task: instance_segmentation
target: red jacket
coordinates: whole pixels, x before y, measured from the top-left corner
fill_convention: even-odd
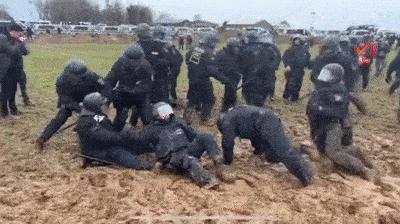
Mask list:
[[[355,52],[358,57],[358,65],[370,65],[372,62],[373,58],[375,58],[377,54],[378,45],[374,42],[368,42],[366,43],[362,43],[355,48]]]

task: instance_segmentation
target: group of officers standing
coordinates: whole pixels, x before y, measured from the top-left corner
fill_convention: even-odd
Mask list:
[[[155,165],[139,156],[145,153],[154,153],[158,161],[167,168],[188,173],[196,183],[202,186],[213,187],[218,185],[218,180],[201,165],[200,158],[207,153],[215,164],[218,178],[228,181],[232,179],[225,167],[233,162],[233,150],[236,137],[250,140],[256,155],[262,156],[269,162],[282,162],[290,172],[305,185],[311,184],[315,176],[314,168],[306,157],[306,149],[297,150],[292,146],[279,117],[271,110],[263,108],[266,98],[274,98],[275,90],[276,72],[282,59],[285,67],[286,86],[283,97],[290,101],[298,101],[305,68],[312,68],[311,79],[315,87],[307,106],[307,114],[310,124],[310,134],[320,153],[332,160],[334,164],[366,179],[372,179],[375,174],[372,163],[352,143],[353,134],[349,104],[354,103],[360,111],[365,113],[365,106],[361,100],[353,94],[358,68],[357,53],[351,46],[350,40],[328,37],[322,41],[319,55],[311,63],[308,43],[300,36],[294,36],[290,48],[285,51],[282,58],[279,50],[270,37],[251,33],[228,39],[226,47],[214,53],[219,40],[215,34],[208,34],[201,38],[198,45],[189,50],[185,57],[188,68],[189,89],[187,95],[188,102],[182,120],[172,109],[177,100],[176,87],[177,80],[184,58],[176,48],[165,40],[166,33],[162,27],[158,27],[152,32],[148,24],[140,24],[137,29],[138,41],[125,49],[122,56],[116,61],[104,79],[89,69],[80,60],[70,60],[57,80],[56,85],[59,110],[55,118],[51,120],[36,142],[40,149],[54,135],[75,111],[80,114],[74,130],[78,133],[84,165],[97,164],[118,165],[135,169],[150,169]],[[212,135],[195,130],[190,125],[193,115],[199,112],[201,121],[208,122],[215,102],[211,77],[222,83],[225,87],[222,110],[217,123],[218,129],[222,134],[221,151]],[[240,88],[247,105],[236,106],[236,93]],[[116,111],[116,115],[113,121],[108,118],[107,111],[111,102]],[[125,125],[130,113],[129,123],[135,128],[140,117],[144,129],[132,128]],[[398,78],[391,89],[397,88],[400,82]]]

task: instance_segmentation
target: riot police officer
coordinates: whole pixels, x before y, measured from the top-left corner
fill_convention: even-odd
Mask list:
[[[48,141],[59,129],[67,120],[71,116],[73,112],[81,112],[80,104],[86,95],[90,93],[103,91],[104,83],[101,77],[87,68],[81,61],[73,59],[68,62],[63,71],[56,81],[56,88],[58,99],[57,107],[59,110],[55,118],[50,121],[40,136],[36,141],[39,149],[43,149],[44,143]]]
[[[131,45],[125,49],[123,56],[117,60],[108,74],[105,79],[105,83],[108,89],[108,93],[113,88],[113,94],[112,98],[113,104],[116,109],[116,116],[114,120],[114,126],[117,131],[121,131],[123,128],[130,108],[135,107],[135,111],[131,114],[137,113],[139,114],[143,123],[148,124],[151,119],[151,110],[150,99],[152,88],[152,69],[150,64],[144,57],[143,49],[138,45]],[[134,116],[131,120],[132,126],[136,125],[137,120]]]
[[[307,105],[307,115],[310,123],[311,137],[321,154],[327,156],[335,164],[345,169],[366,179],[372,178],[374,174],[373,167],[370,161],[362,154],[360,150],[345,142],[346,138],[341,124],[341,120],[345,119],[349,112],[349,106],[351,97],[348,91],[341,81],[343,77],[344,70],[341,65],[335,63],[324,66],[320,73],[315,79],[316,89],[313,93]]]

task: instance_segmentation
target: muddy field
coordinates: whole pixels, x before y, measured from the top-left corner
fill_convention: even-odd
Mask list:
[[[278,71],[277,100],[270,103],[271,108],[280,115],[295,145],[308,144],[313,152],[310,158],[318,173],[315,184],[305,188],[279,164],[268,164],[252,154],[249,142],[239,140],[235,148],[235,160],[229,171],[237,176],[235,183],[225,183],[215,190],[208,190],[200,188],[186,178],[156,168],[150,172],[104,167],[81,169],[81,158],[76,155],[79,151],[76,135],[70,130],[55,136],[48,142],[44,151],[40,153],[35,146],[35,140],[56,111],[55,79],[69,57],[81,57],[93,70],[105,75],[121,52],[124,45],[120,44],[105,45],[99,44],[44,44],[40,42],[32,45],[32,54],[26,58],[30,92],[35,106],[27,108],[20,107],[24,114],[18,118],[0,119],[0,223],[166,223],[165,215],[193,217],[185,221],[178,221],[175,216],[169,223],[352,223],[400,223],[400,127],[395,123],[395,111],[399,98],[387,96],[388,85],[381,78],[372,78],[370,89],[359,93],[369,104],[369,114],[365,116],[354,110],[355,145],[359,146],[374,162],[380,178],[372,183],[334,169],[329,161],[319,156],[309,138],[305,107],[307,99],[295,104],[285,104],[281,98],[283,87],[283,70]],[[232,221],[227,217],[216,220],[217,216],[261,216],[266,220]],[[179,81],[179,95],[183,99],[187,90],[185,66]],[[200,129],[212,132],[220,143],[220,136],[215,127],[195,125]],[[308,74],[301,94],[307,94],[310,90]],[[204,164],[212,170],[211,162],[206,159]],[[221,96],[221,87],[217,85],[216,93]],[[209,220],[194,220],[210,216]],[[161,219],[149,221],[151,217]],[[218,111],[220,101],[216,101]],[[75,121],[75,116],[68,123]]]

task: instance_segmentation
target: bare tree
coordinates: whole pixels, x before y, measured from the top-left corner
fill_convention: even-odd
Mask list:
[[[127,21],[129,24],[133,24],[136,25],[141,23],[145,23],[152,24],[153,22],[153,13],[151,9],[149,7],[141,5],[130,5],[127,9]]]
[[[164,13],[160,13],[155,21],[157,23],[169,23],[176,22],[176,18],[174,18],[171,14],[163,12]]]
[[[5,6],[1,4],[0,5],[0,19],[4,19],[8,20],[12,19],[12,18],[7,11]]]
[[[107,4],[105,9],[103,10],[102,15],[101,21],[109,25],[119,25],[123,23],[124,21],[124,12],[121,4],[119,0],[116,0],[113,5]]]
[[[64,22],[73,23],[77,23],[81,21],[97,22],[100,17],[100,13],[98,5],[93,4],[87,0],[46,0],[42,1],[38,0],[35,4],[38,10],[40,18],[50,20],[54,23]]]

